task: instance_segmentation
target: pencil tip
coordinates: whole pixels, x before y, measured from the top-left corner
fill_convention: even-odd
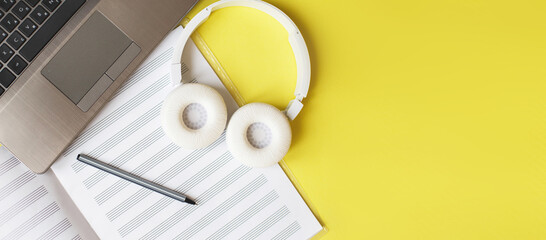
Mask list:
[[[187,199],[186,197],[185,202],[193,205],[196,205],[196,203],[192,200],[188,198]]]

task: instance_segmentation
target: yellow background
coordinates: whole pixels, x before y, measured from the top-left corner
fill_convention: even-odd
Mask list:
[[[546,14],[546,1],[425,0],[339,1],[273,0],[269,1],[287,13],[299,27],[308,45],[312,63],[311,89],[300,116],[293,123],[293,144],[284,160],[297,179],[322,222],[330,230],[322,239],[546,239]],[[229,8],[215,12],[198,31],[247,102],[265,101],[283,109],[294,91],[296,69],[286,33],[276,21],[261,12],[245,8]],[[213,1],[205,0],[197,5],[190,17]]]

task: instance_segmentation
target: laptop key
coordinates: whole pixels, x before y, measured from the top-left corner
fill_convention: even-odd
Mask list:
[[[5,28],[8,32],[12,32],[19,23],[19,20],[14,16],[10,13],[9,13],[0,21],[0,25]],[[4,0],[0,0],[1,1],[3,1]]]
[[[4,90],[1,86],[0,89],[0,97],[4,92]]]
[[[22,1],[19,1],[15,6],[12,11],[18,18],[22,20],[30,12],[31,8],[26,4]]]
[[[2,42],[8,35],[4,30],[0,29],[0,42]]]
[[[41,6],[36,7],[34,11],[30,15],[32,19],[36,21],[38,24],[42,24],[47,18],[50,14],[47,10],[40,5]]]
[[[8,68],[10,69],[17,74],[21,74],[24,69],[26,68],[27,64],[20,56],[16,55],[15,55],[11,61],[7,64]]]
[[[7,63],[10,58],[11,58],[14,53],[14,49],[13,51],[8,45],[4,43],[0,47],[0,61],[4,63]]]
[[[22,47],[19,53],[28,61],[30,61],[36,57],[36,56],[55,35],[64,25],[76,12],[85,2],[85,0],[72,0],[68,1],[65,1],[58,9],[34,34],[27,42],[23,48]]]
[[[15,4],[15,0],[0,0],[0,8],[4,10],[5,11],[7,11]]]
[[[36,30],[38,26],[31,20],[27,18],[23,22],[19,27],[18,29],[27,37],[30,37],[35,30]]]
[[[5,68],[1,71],[0,72],[0,84],[6,88],[10,86],[8,85],[11,85],[15,79],[15,75],[10,72],[7,68]]]
[[[21,47],[26,40],[19,32],[16,31],[10,35],[7,40],[7,43],[13,48],[17,50]]]
[[[53,11],[58,7],[61,2],[61,0],[43,0],[42,3],[47,8],[51,11]]]
[[[34,7],[35,6],[39,3],[40,0],[25,0],[27,3]]]
[[[6,14],[4,12],[0,10],[0,19]]]

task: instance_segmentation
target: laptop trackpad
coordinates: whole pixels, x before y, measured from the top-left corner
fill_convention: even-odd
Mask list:
[[[105,17],[101,13],[97,11],[89,18],[63,47],[59,51],[43,69],[41,74],[46,78],[83,111],[87,111],[102,94],[140,52],[140,48],[136,44]]]

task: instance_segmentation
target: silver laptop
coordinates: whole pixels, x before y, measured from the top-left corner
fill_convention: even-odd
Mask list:
[[[173,29],[198,0],[0,0],[0,143],[36,173],[44,173],[56,159],[93,117],[114,92],[169,31]]]

